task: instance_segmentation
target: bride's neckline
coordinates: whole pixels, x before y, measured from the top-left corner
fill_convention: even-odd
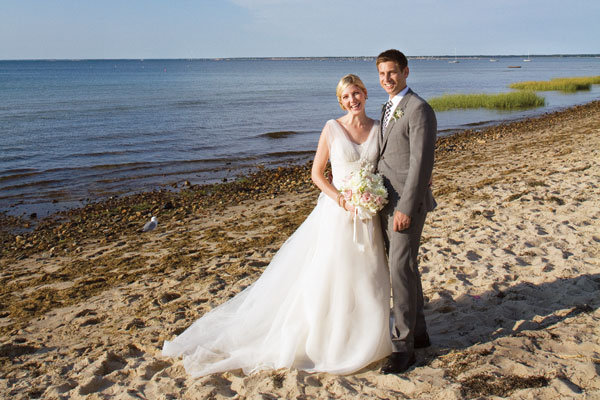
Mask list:
[[[337,119],[333,119],[338,126],[339,126],[346,137],[348,141],[355,145],[360,146],[364,144],[369,141],[372,136],[372,133],[377,124],[376,120],[373,121],[373,124],[366,139],[363,142],[359,143],[354,141],[349,133],[346,129]]]

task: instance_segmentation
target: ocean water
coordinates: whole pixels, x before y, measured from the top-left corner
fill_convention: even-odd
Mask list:
[[[114,60],[0,61],[0,211],[15,214],[34,212],[43,215],[60,208],[76,206],[102,197],[155,189],[187,180],[195,184],[232,179],[260,165],[278,165],[311,159],[325,121],[342,115],[335,96],[335,88],[339,78],[348,73],[355,73],[363,79],[369,92],[366,113],[377,119],[387,94],[379,87],[373,58],[344,59],[270,60],[266,59],[200,60]],[[499,57],[495,63],[486,58],[463,59],[456,65],[442,59],[410,59],[409,86],[426,99],[446,93],[495,93],[507,91],[511,82],[600,74],[600,57],[538,57],[525,64],[521,58]],[[600,98],[600,87],[596,84],[591,91],[568,94],[544,92],[546,107],[526,111],[504,112],[480,110],[438,112],[439,134],[444,135],[468,127],[491,124],[538,114]],[[506,68],[510,65],[522,65],[519,69]]]

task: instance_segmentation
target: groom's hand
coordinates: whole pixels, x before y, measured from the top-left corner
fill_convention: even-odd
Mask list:
[[[393,230],[397,232],[399,232],[408,229],[410,226],[411,221],[411,217],[399,211],[395,211],[394,215],[393,224]]]

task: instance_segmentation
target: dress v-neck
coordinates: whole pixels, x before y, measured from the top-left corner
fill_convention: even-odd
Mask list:
[[[359,147],[359,148],[370,140],[372,136],[373,131],[378,121],[374,121],[373,124],[372,128],[371,128],[367,137],[362,143],[358,143],[353,140],[346,129],[337,119],[333,119],[335,122],[340,128],[344,134],[347,140],[352,144]]]

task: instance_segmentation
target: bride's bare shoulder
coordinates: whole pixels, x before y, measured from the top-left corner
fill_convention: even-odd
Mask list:
[[[330,119],[326,121],[323,128],[324,130],[329,128],[333,125],[334,126],[340,123],[339,122],[339,121],[335,119]]]

